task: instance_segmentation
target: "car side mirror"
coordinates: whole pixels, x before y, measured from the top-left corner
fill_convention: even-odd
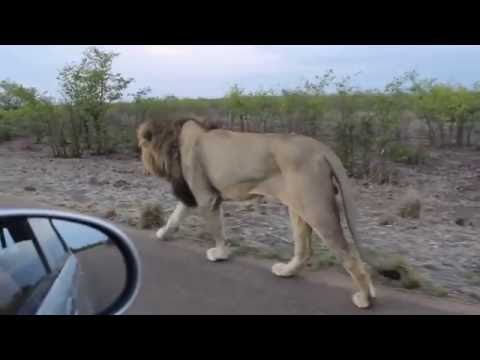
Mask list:
[[[92,217],[60,211],[29,209],[0,210],[0,314],[57,315],[73,314],[88,315],[116,315],[124,313],[132,303],[139,291],[141,271],[138,253],[129,237],[117,227],[105,221]]]

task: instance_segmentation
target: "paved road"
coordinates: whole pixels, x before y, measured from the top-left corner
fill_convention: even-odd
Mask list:
[[[380,287],[378,291],[379,298],[374,308],[367,310],[355,309],[350,298],[352,290],[350,281],[347,277],[332,270],[309,273],[295,278],[285,279],[274,277],[270,271],[271,261],[263,261],[237,257],[228,262],[212,263],[205,259],[204,250],[194,247],[188,242],[164,242],[153,239],[153,232],[125,229],[134,241],[139,251],[143,265],[143,284],[139,295],[127,313],[132,314],[230,314],[234,315],[247,314],[297,315],[326,314],[480,314],[480,307],[465,305],[453,302]],[[14,199],[0,196],[0,207],[12,206],[21,207],[38,207],[39,205],[26,200]]]

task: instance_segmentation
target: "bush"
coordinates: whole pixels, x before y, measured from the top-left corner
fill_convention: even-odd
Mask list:
[[[163,211],[160,205],[148,204],[142,208],[138,225],[141,229],[151,229],[163,226],[165,222],[163,218]]]
[[[0,142],[3,142],[11,140],[13,136],[13,131],[11,127],[6,125],[0,125]]]
[[[396,143],[392,143],[389,147],[387,151],[387,158],[395,162],[402,163],[410,165],[417,165],[424,162],[427,158],[427,154],[424,148],[420,146],[416,147],[411,147]]]
[[[375,266],[375,271],[380,275],[386,278],[391,280],[398,281],[401,286],[406,289],[416,289],[422,287],[422,279],[419,274],[412,266],[408,264],[407,260],[399,256],[386,256],[380,263]]]

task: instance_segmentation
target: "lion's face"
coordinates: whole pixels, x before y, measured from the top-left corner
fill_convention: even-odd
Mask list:
[[[141,151],[141,158],[143,165],[145,169],[145,173],[152,174],[163,177],[163,171],[161,171],[162,165],[162,161],[158,159],[158,153],[155,157],[155,152],[153,146],[153,124],[150,122],[146,122],[141,124],[137,131],[137,137],[138,145]]]
[[[180,140],[180,135],[183,125],[188,121],[194,121],[207,131],[218,127],[215,123],[214,125],[194,117],[189,118],[169,119],[164,119],[161,121],[147,121],[140,125],[137,131],[137,137],[138,145],[141,150],[141,159],[146,170],[150,173],[171,181],[183,176],[181,171]]]
[[[183,119],[185,120],[156,122],[148,121],[141,124],[137,131],[137,136],[138,144],[141,150],[141,159],[145,169],[149,173],[164,178],[172,184],[172,188],[175,196],[185,204],[191,207],[197,205],[195,200],[184,178],[181,163],[181,159],[179,139],[183,124],[190,119]]]

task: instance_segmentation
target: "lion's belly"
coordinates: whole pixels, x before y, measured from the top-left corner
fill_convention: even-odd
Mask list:
[[[257,197],[260,195],[252,194],[251,191],[255,186],[257,184],[247,183],[238,184],[225,187],[220,190],[223,199],[233,201],[243,201],[252,199]]]
[[[237,200],[246,200],[256,196],[249,193],[253,189],[279,171],[279,169],[274,157],[268,146],[265,142],[252,141],[245,143],[242,138],[230,137],[228,138],[216,138],[202,144],[202,156],[206,172],[210,182],[222,195],[224,199]]]

